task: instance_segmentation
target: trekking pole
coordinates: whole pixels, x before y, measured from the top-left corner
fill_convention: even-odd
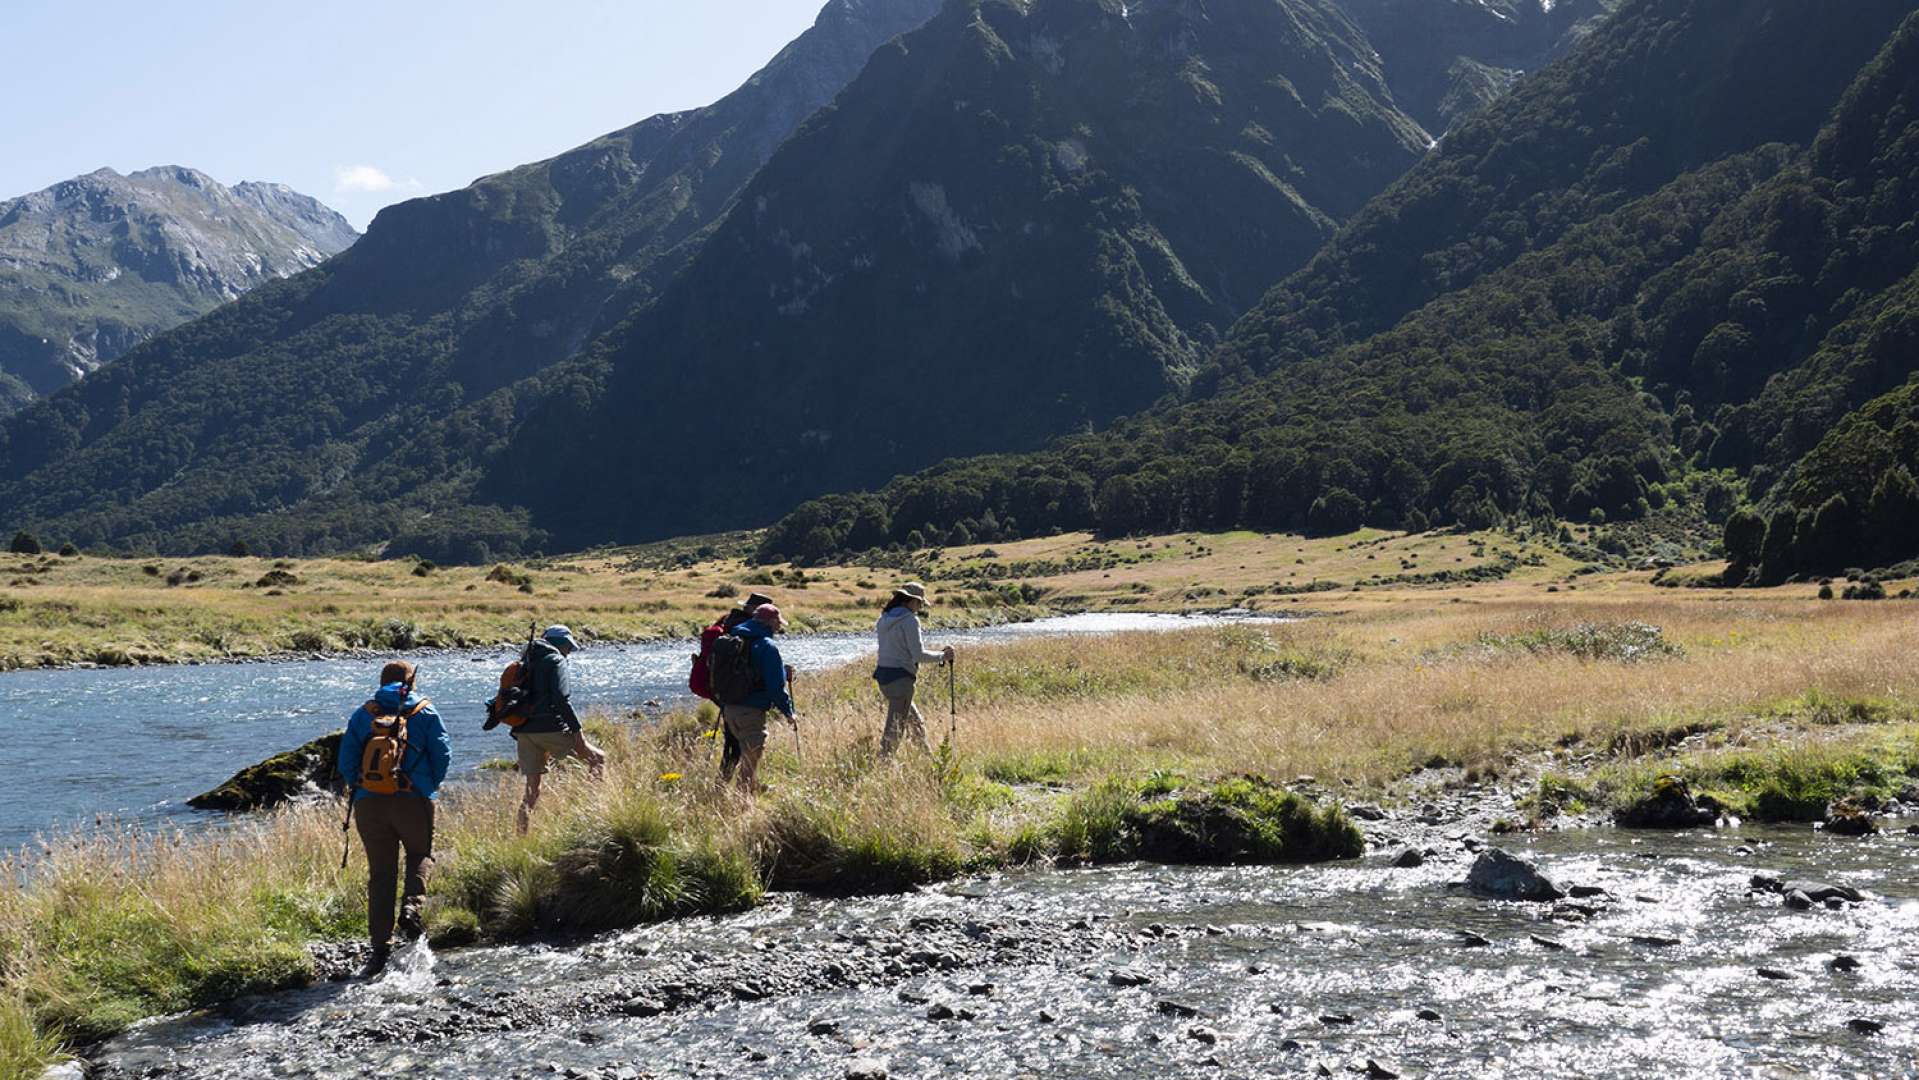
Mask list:
[[[350,824],[354,807],[354,801],[351,789],[347,793],[347,807],[342,827],[343,837],[343,852],[340,867],[341,871],[346,868],[350,853]]]
[[[795,736],[796,755],[803,767],[805,761],[797,717],[799,710],[795,699],[794,704],[794,716],[789,717],[789,722]],[[789,664],[785,669],[787,680],[789,697],[793,697],[794,677],[794,670]]]
[[[946,660],[949,674],[949,736],[948,743],[956,748],[956,657]]]

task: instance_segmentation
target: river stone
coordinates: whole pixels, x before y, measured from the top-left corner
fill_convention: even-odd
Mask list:
[[[876,1059],[856,1059],[848,1064],[845,1075],[846,1080],[887,1080],[889,1074],[886,1064]]]
[[[1851,956],[1842,954],[1835,957],[1826,964],[1833,972],[1846,973],[1858,970],[1862,966],[1860,961]]]
[[[1485,849],[1478,855],[1469,872],[1466,884],[1470,891],[1487,898],[1521,901],[1549,901],[1561,899],[1566,895],[1565,890],[1531,864],[1497,847]]]
[[[1795,974],[1780,969],[1767,967],[1756,968],[1756,974],[1765,979],[1777,981],[1789,981],[1798,979]]]
[[[1800,911],[1810,910],[1813,906],[1812,900],[1804,891],[1794,889],[1785,893],[1783,897],[1783,905],[1788,909]]]
[[[1484,936],[1470,930],[1458,929],[1454,931],[1456,938],[1456,943],[1462,947],[1469,948],[1478,948],[1491,946],[1492,942]]]
[[[1400,851],[1394,858],[1391,865],[1397,868],[1414,868],[1422,866],[1425,861],[1425,855],[1418,849],[1409,847]]]
[[[1862,836],[1876,833],[1878,828],[1870,815],[1854,808],[1834,806],[1831,810],[1821,826],[1823,832],[1840,836]]]
[[[1683,780],[1676,777],[1662,777],[1655,784],[1653,792],[1641,800],[1615,810],[1613,817],[1616,825],[1625,828],[1654,829],[1685,829],[1711,826],[1717,819],[1716,810],[1700,804],[1694,797]]]
[[[1810,903],[1821,903],[1834,898],[1853,903],[1863,902],[1864,896],[1857,890],[1849,887],[1816,881],[1787,881],[1775,876],[1766,874],[1754,874],[1748,883],[1753,891],[1774,893],[1790,897],[1793,892],[1802,893]]]
[[[40,1075],[39,1080],[86,1080],[86,1073],[84,1068],[78,1061],[71,1061],[59,1064],[47,1066]]]
[[[1369,1058],[1366,1062],[1364,1074],[1372,1080],[1396,1080],[1401,1074],[1394,1069],[1376,1059]]]
[[[1134,987],[1146,985],[1152,982],[1151,976],[1133,968],[1121,968],[1110,972],[1108,976],[1108,983],[1116,987]]]
[[[336,731],[242,770],[216,788],[186,800],[188,805],[196,809],[230,812],[247,812],[272,808],[304,795],[329,793],[340,794],[343,790],[334,769],[343,732]]]
[[[1855,1033],[1865,1035],[1874,1035],[1880,1033],[1883,1029],[1883,1023],[1869,1018],[1853,1018],[1847,1021],[1847,1027]]]

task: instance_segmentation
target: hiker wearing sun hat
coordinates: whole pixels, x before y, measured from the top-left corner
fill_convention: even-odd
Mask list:
[[[540,796],[542,778],[552,762],[570,757],[585,761],[597,780],[604,763],[605,755],[585,738],[582,725],[570,701],[570,655],[580,647],[569,627],[554,624],[529,646],[528,719],[512,732],[517,744],[517,769],[525,777],[525,792],[517,820],[518,830],[525,833]]]
[[[876,625],[878,660],[873,676],[886,702],[887,710],[880,746],[881,757],[892,755],[903,737],[909,737],[923,750],[929,750],[922,716],[913,701],[918,668],[923,663],[951,663],[955,650],[949,645],[938,653],[925,650],[922,641],[920,615],[928,602],[924,586],[914,581],[895,588]]]

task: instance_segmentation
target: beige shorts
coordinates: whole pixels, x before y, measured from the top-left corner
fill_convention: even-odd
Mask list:
[[[722,714],[726,727],[740,743],[743,750],[759,750],[764,748],[767,740],[767,718],[769,710],[745,705],[730,705],[723,707]]]
[[[516,734],[518,771],[524,776],[541,776],[548,771],[550,761],[556,761],[571,756],[577,757],[574,733],[563,732],[524,732]]]

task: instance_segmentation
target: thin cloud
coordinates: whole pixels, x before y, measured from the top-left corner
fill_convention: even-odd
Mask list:
[[[417,190],[422,186],[417,179],[410,178],[404,181],[397,181],[380,168],[372,165],[360,164],[335,167],[335,194],[372,193],[383,193],[399,190]]]

